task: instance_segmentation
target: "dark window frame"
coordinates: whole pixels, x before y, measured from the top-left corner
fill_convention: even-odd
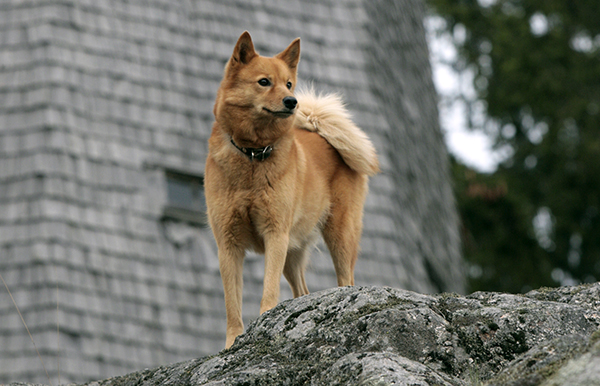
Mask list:
[[[165,168],[164,171],[165,185],[167,197],[167,202],[163,210],[162,220],[172,220],[184,222],[194,225],[204,227],[208,226],[206,211],[206,206],[204,192],[204,176],[200,174],[191,173],[179,170]],[[185,193],[186,184],[189,187],[191,196],[187,203],[182,200],[178,202],[173,193],[174,185],[169,185],[175,182],[180,184],[179,188],[181,193]]]

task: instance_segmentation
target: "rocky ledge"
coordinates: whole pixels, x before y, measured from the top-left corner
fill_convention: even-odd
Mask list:
[[[600,282],[592,285],[535,290],[523,295],[478,292],[465,297],[453,294],[427,295],[385,287],[348,287],[331,289],[282,303],[256,320],[231,348],[213,356],[135,373],[88,384],[106,386],[135,385],[466,385],[600,385]]]

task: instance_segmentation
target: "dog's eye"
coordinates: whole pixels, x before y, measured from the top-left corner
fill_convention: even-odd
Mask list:
[[[267,78],[263,78],[258,81],[259,85],[263,86],[264,87],[270,86],[271,84],[271,83]]]
[[[287,88],[291,90],[292,86],[292,83],[291,82],[287,82],[286,87],[287,85]]]

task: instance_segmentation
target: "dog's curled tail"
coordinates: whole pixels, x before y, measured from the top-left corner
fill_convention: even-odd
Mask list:
[[[336,94],[317,95],[312,89],[300,90],[296,95],[299,107],[296,116],[296,123],[297,127],[320,134],[332,146],[337,150],[346,164],[352,169],[360,173],[371,176],[379,173],[379,164],[375,148],[365,133],[353,123],[349,114],[340,96]]]

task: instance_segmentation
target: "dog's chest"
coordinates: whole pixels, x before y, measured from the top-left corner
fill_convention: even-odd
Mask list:
[[[318,236],[329,213],[329,201],[311,200],[310,204],[304,203],[296,197],[283,197],[267,190],[260,194],[253,197],[247,209],[249,225],[254,238],[254,244],[256,249],[260,250],[264,248],[264,236],[269,233],[287,233],[289,237],[289,250],[302,248],[308,244],[312,244]]]

